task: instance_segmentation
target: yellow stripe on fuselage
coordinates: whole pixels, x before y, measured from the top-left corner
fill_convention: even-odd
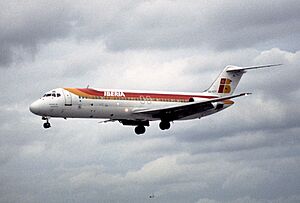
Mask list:
[[[85,97],[90,97],[92,96],[81,91],[76,88],[63,88],[66,90],[78,96]]]

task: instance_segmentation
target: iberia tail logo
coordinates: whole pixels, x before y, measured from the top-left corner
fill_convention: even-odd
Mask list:
[[[230,83],[231,85],[232,80],[225,78],[221,78],[220,84],[219,87],[218,93],[229,93],[231,92],[231,88]]]

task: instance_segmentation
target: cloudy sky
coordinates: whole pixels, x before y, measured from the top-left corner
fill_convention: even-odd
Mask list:
[[[202,1],[155,1],[120,1],[40,0],[34,1],[0,0],[0,83],[2,88],[0,115],[0,202],[191,202],[195,203],[246,202],[300,202],[300,111],[299,104],[300,94],[300,4],[299,0],[249,1],[222,1],[218,0]],[[98,124],[98,120],[62,119],[51,119],[52,129],[43,130],[41,118],[30,113],[27,107],[45,92],[56,87],[86,87],[157,90],[199,92],[207,88],[220,71],[228,64],[247,66],[283,62],[281,67],[248,72],[243,78],[236,91],[254,93],[249,97],[236,99],[235,105],[215,115],[198,120],[175,122],[169,131],[159,131],[158,122],[153,122],[144,136],[136,136],[132,127],[124,127],[118,123]],[[149,199],[149,194],[155,194],[155,199]]]

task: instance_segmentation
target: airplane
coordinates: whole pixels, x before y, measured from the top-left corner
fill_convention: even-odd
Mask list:
[[[39,99],[33,102],[29,108],[31,112],[42,117],[45,122],[42,126],[47,129],[51,127],[49,120],[51,118],[82,118],[105,119],[102,123],[118,121],[124,125],[135,126],[135,133],[139,135],[145,133],[146,129],[145,126],[150,126],[150,121],[160,120],[159,127],[162,131],[169,129],[172,121],[194,119],[201,118],[216,113],[225,109],[234,104],[231,99],[252,94],[250,93],[233,94],[243,74],[249,70],[277,66],[283,64],[270,64],[257,66],[243,67],[229,65],[223,70],[208,89],[200,93],[182,92],[139,91],[107,89],[89,88],[58,88],[48,91]]]
[[[149,196],[150,199],[155,198],[155,196],[153,193],[150,195]]]

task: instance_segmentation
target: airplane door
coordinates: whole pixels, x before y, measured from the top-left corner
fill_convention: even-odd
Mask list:
[[[70,92],[68,91],[63,91],[65,99],[65,106],[72,106],[72,96]]]

